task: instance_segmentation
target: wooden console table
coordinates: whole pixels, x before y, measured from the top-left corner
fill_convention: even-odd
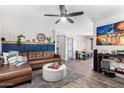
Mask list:
[[[101,62],[104,57],[113,57],[117,58],[122,57],[124,58],[124,55],[120,54],[104,54],[101,53],[97,54],[97,72],[100,72],[98,73],[102,72],[101,66]]]

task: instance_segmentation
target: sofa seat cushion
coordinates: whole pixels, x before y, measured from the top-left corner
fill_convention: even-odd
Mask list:
[[[50,58],[45,60],[47,61],[45,62],[52,62],[59,61],[59,58]]]
[[[31,66],[33,70],[36,69],[42,69],[42,68],[44,64],[38,64],[34,65],[31,65]]]
[[[41,64],[46,62],[46,59],[41,59],[37,60],[31,60],[29,61],[30,65],[32,65]]]
[[[15,66],[5,65],[0,68],[0,83],[2,81],[11,79],[16,78],[18,77],[27,75],[32,73],[32,69],[30,65],[28,63],[24,63],[26,64],[23,64],[19,66]]]

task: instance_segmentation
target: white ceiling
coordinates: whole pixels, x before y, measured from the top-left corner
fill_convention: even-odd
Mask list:
[[[18,22],[26,24],[37,24],[38,26],[42,26],[43,28],[47,28],[51,29],[67,31],[71,32],[75,34],[75,33],[85,35],[92,35],[93,33],[93,22],[97,22],[103,19],[113,16],[117,15],[124,12],[124,6],[108,5],[89,5],[67,5],[65,6],[68,12],[69,13],[79,11],[84,11],[84,15],[79,16],[75,17],[72,17],[72,19],[76,22],[73,24],[71,24],[67,22],[61,22],[57,24],[54,24],[57,19],[56,17],[47,17],[43,15],[46,14],[60,14],[59,6],[57,5],[29,5],[25,6],[19,5],[21,6],[0,6],[0,16],[1,20],[6,21],[1,18],[3,17],[7,19],[5,20],[9,20],[12,21],[16,19],[18,20]]]
[[[124,12],[124,6],[120,5],[67,5],[65,6],[68,12],[69,12],[84,11],[84,15],[88,17],[94,22],[96,22],[109,17],[114,16],[116,15]],[[45,13],[54,13],[59,14],[59,7],[57,6],[41,6],[42,11]],[[46,10],[43,10],[44,9]]]

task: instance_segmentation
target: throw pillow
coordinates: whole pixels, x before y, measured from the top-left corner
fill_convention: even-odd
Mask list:
[[[9,64],[15,63],[17,60],[17,55],[16,54],[12,54],[8,56],[7,55],[7,60]]]
[[[17,56],[17,61],[20,62],[27,62],[27,57],[21,56]]]
[[[7,57],[8,55],[9,57],[9,52],[3,52],[4,64],[8,64]]]
[[[9,51],[10,54],[14,54],[19,55],[19,51]]]

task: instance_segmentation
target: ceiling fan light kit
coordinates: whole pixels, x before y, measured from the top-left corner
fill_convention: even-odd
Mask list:
[[[65,17],[61,17],[61,21],[66,21],[68,19]]]
[[[79,15],[83,15],[83,11],[77,12],[75,12],[67,14],[67,8],[66,10],[64,5],[60,5],[59,8],[60,6],[60,15],[52,14],[45,14],[44,16],[56,17],[60,17],[59,18],[55,23],[56,24],[60,22],[61,21],[67,21],[71,23],[75,23],[74,22],[70,17],[79,16]]]

